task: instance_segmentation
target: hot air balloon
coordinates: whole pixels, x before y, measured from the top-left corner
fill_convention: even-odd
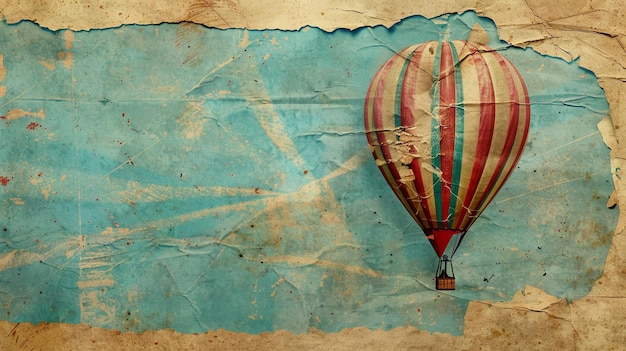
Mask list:
[[[378,168],[403,205],[424,232],[439,258],[439,263],[435,277],[437,290],[454,290],[455,283],[451,260],[464,236],[509,177],[519,160],[528,135],[530,120],[530,107],[527,87],[514,65],[498,52],[481,43],[457,40],[449,41],[432,41],[407,47],[388,60],[373,77],[366,96],[364,116],[367,139]],[[447,247],[456,236],[455,244]]]

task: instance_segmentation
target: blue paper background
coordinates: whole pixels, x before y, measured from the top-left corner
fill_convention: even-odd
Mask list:
[[[571,63],[507,45],[499,39],[493,22],[469,12],[430,19],[412,16],[389,29],[382,27],[326,32],[310,27],[296,32],[274,31],[217,30],[191,24],[133,26],[85,32],[50,32],[26,22],[15,25],[0,24],[0,53],[5,61],[7,94],[0,99],[0,113],[6,117],[0,127],[0,175],[10,181],[0,188],[2,212],[0,239],[0,304],[5,319],[15,322],[62,321],[132,331],[167,328],[187,333],[218,329],[255,333],[284,329],[300,333],[316,328],[328,332],[359,326],[388,329],[409,324],[425,330],[461,334],[466,306],[470,300],[508,300],[527,283],[571,300],[586,295],[602,270],[618,212],[604,208],[612,188],[608,154],[595,125],[608,114],[608,104],[593,74]],[[395,52],[411,44],[437,39],[466,39],[474,24],[479,22],[491,37],[491,44],[516,65],[526,81],[532,101],[531,135],[521,163],[502,191],[469,232],[455,258],[457,290],[445,293],[432,290],[436,256],[427,240],[391,192],[368,152],[362,121],[364,95],[375,71]]]

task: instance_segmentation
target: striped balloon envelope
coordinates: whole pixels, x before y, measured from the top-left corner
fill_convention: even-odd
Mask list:
[[[377,165],[391,188],[414,219],[423,230],[440,259],[454,235],[458,236],[452,254],[458,247],[462,238],[506,181],[519,161],[528,134],[530,121],[530,107],[527,89],[521,76],[514,66],[498,52],[484,45],[465,41],[433,41],[408,47],[387,61],[373,77],[366,97],[364,116],[367,138]]]

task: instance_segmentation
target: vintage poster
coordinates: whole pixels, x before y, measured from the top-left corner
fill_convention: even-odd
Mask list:
[[[147,2],[125,3],[6,2],[0,6],[0,206],[0,348],[9,350],[122,349],[443,349],[619,349],[626,339],[615,318],[625,314],[620,206],[623,202],[620,116],[625,70],[623,10],[610,4],[579,1],[567,7],[524,2],[507,6],[488,3],[403,5],[364,1],[347,4],[197,2],[185,3]],[[454,289],[436,289],[435,273],[442,255],[452,257],[456,277]],[[456,228],[443,242],[433,222]]]

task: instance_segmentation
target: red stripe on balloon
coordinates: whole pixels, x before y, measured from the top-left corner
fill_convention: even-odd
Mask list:
[[[454,72],[455,64],[449,42],[444,42],[442,45],[439,82],[440,82],[439,111],[440,115],[440,160],[442,189],[441,207],[442,218],[439,218],[440,224],[440,228],[447,228],[448,224],[451,193],[451,182],[454,163],[454,152],[456,128],[456,89]]]
[[[378,142],[388,169],[397,183],[398,188],[394,191],[397,195],[402,196],[406,199],[406,204],[410,207],[406,210],[410,210],[413,218],[417,218],[417,214],[419,209],[413,202],[409,193],[406,187],[401,181],[401,177],[392,158],[392,156],[386,136],[383,121],[386,117],[384,113],[383,102],[383,96],[388,93],[384,91],[386,87],[395,87],[394,80],[397,81],[398,77],[389,77],[389,71],[397,59],[405,59],[398,54],[384,66],[380,72],[381,78],[378,83],[375,92],[376,97],[374,101],[373,109],[374,125]],[[393,82],[385,84],[386,78],[391,78]],[[379,167],[386,167],[384,165]]]
[[[369,85],[367,93],[365,100],[365,112],[364,110],[365,115],[364,122],[365,126],[366,136],[369,145],[373,147],[375,141],[373,136],[372,127],[370,124],[370,120],[371,116],[369,111],[371,102],[371,95],[373,88],[373,84]],[[376,152],[373,148],[372,153],[376,160]],[[373,76],[376,77],[377,75]]]
[[[509,170],[503,176],[502,173],[503,169],[510,156],[516,137],[518,136],[517,129],[519,122],[519,104],[518,106],[519,97],[518,92],[515,86],[514,78],[507,66],[504,58],[499,53],[492,53],[498,62],[504,73],[509,94],[509,99],[510,103],[509,114],[510,118],[509,122],[504,146],[493,173],[478,204],[477,208],[481,208],[483,204],[493,190],[498,180],[502,177],[504,177],[503,182],[504,182],[517,162],[517,160],[514,161]],[[500,189],[495,189],[496,191]]]
[[[467,210],[471,205],[480,182],[488,157],[494,131],[495,113],[495,96],[489,68],[484,59],[476,50],[472,48],[472,56],[477,71],[478,81],[478,86],[480,97],[480,116],[478,137],[476,151],[472,171],[468,185],[468,191],[465,197],[461,216],[465,217]],[[476,213],[469,212],[469,216],[474,217]],[[474,219],[470,219],[470,224],[473,220]]]
[[[511,71],[515,73],[519,81],[524,93],[524,102],[519,102],[525,106],[525,122],[524,127],[523,138],[521,142],[521,146],[516,156],[516,163],[520,159],[524,149],[525,144],[527,140],[528,134],[530,127],[530,118],[531,116],[530,101],[528,92],[527,87],[521,75],[517,69],[510,63],[508,63]]]
[[[415,95],[417,84],[417,78],[418,74],[423,67],[420,67],[420,62],[424,51],[427,45],[421,45],[413,55],[406,70],[402,85],[401,100],[401,123],[403,126],[414,127],[416,120],[414,113],[415,103]],[[414,185],[420,197],[419,202],[426,218],[430,219],[431,215],[421,173],[421,162],[419,158],[415,157],[411,163],[411,170],[415,176]],[[429,219],[425,222],[420,220],[419,223],[423,229],[432,227]],[[417,151],[414,145],[411,145],[410,152],[417,155]]]
[[[511,174],[515,168],[515,166],[521,158],[528,135],[530,124],[530,118],[531,114],[530,107],[530,102],[526,85],[521,75],[517,69],[513,65],[508,62],[503,63],[509,67],[508,71],[515,75],[519,82],[523,90],[524,96],[524,100],[519,102],[519,97],[516,97],[517,101],[517,104],[512,105],[510,109],[516,108],[517,113],[519,117],[519,112],[520,104],[523,104],[525,106],[524,125],[524,129],[521,134],[522,138],[519,149],[518,149],[514,159],[513,166],[510,168],[505,176],[505,182]]]
[[[389,72],[397,57],[392,58],[394,59],[389,60],[385,66],[383,66],[377,75],[381,77],[378,82],[374,90],[375,96],[373,108],[374,134],[375,133],[378,144],[383,154],[384,160],[386,162],[391,159],[392,156],[387,143],[383,122],[384,117],[383,110],[383,104],[384,100],[383,97],[385,94],[384,90],[385,86],[385,81],[388,76]],[[398,179],[396,176],[397,172],[394,174],[394,178]]]

